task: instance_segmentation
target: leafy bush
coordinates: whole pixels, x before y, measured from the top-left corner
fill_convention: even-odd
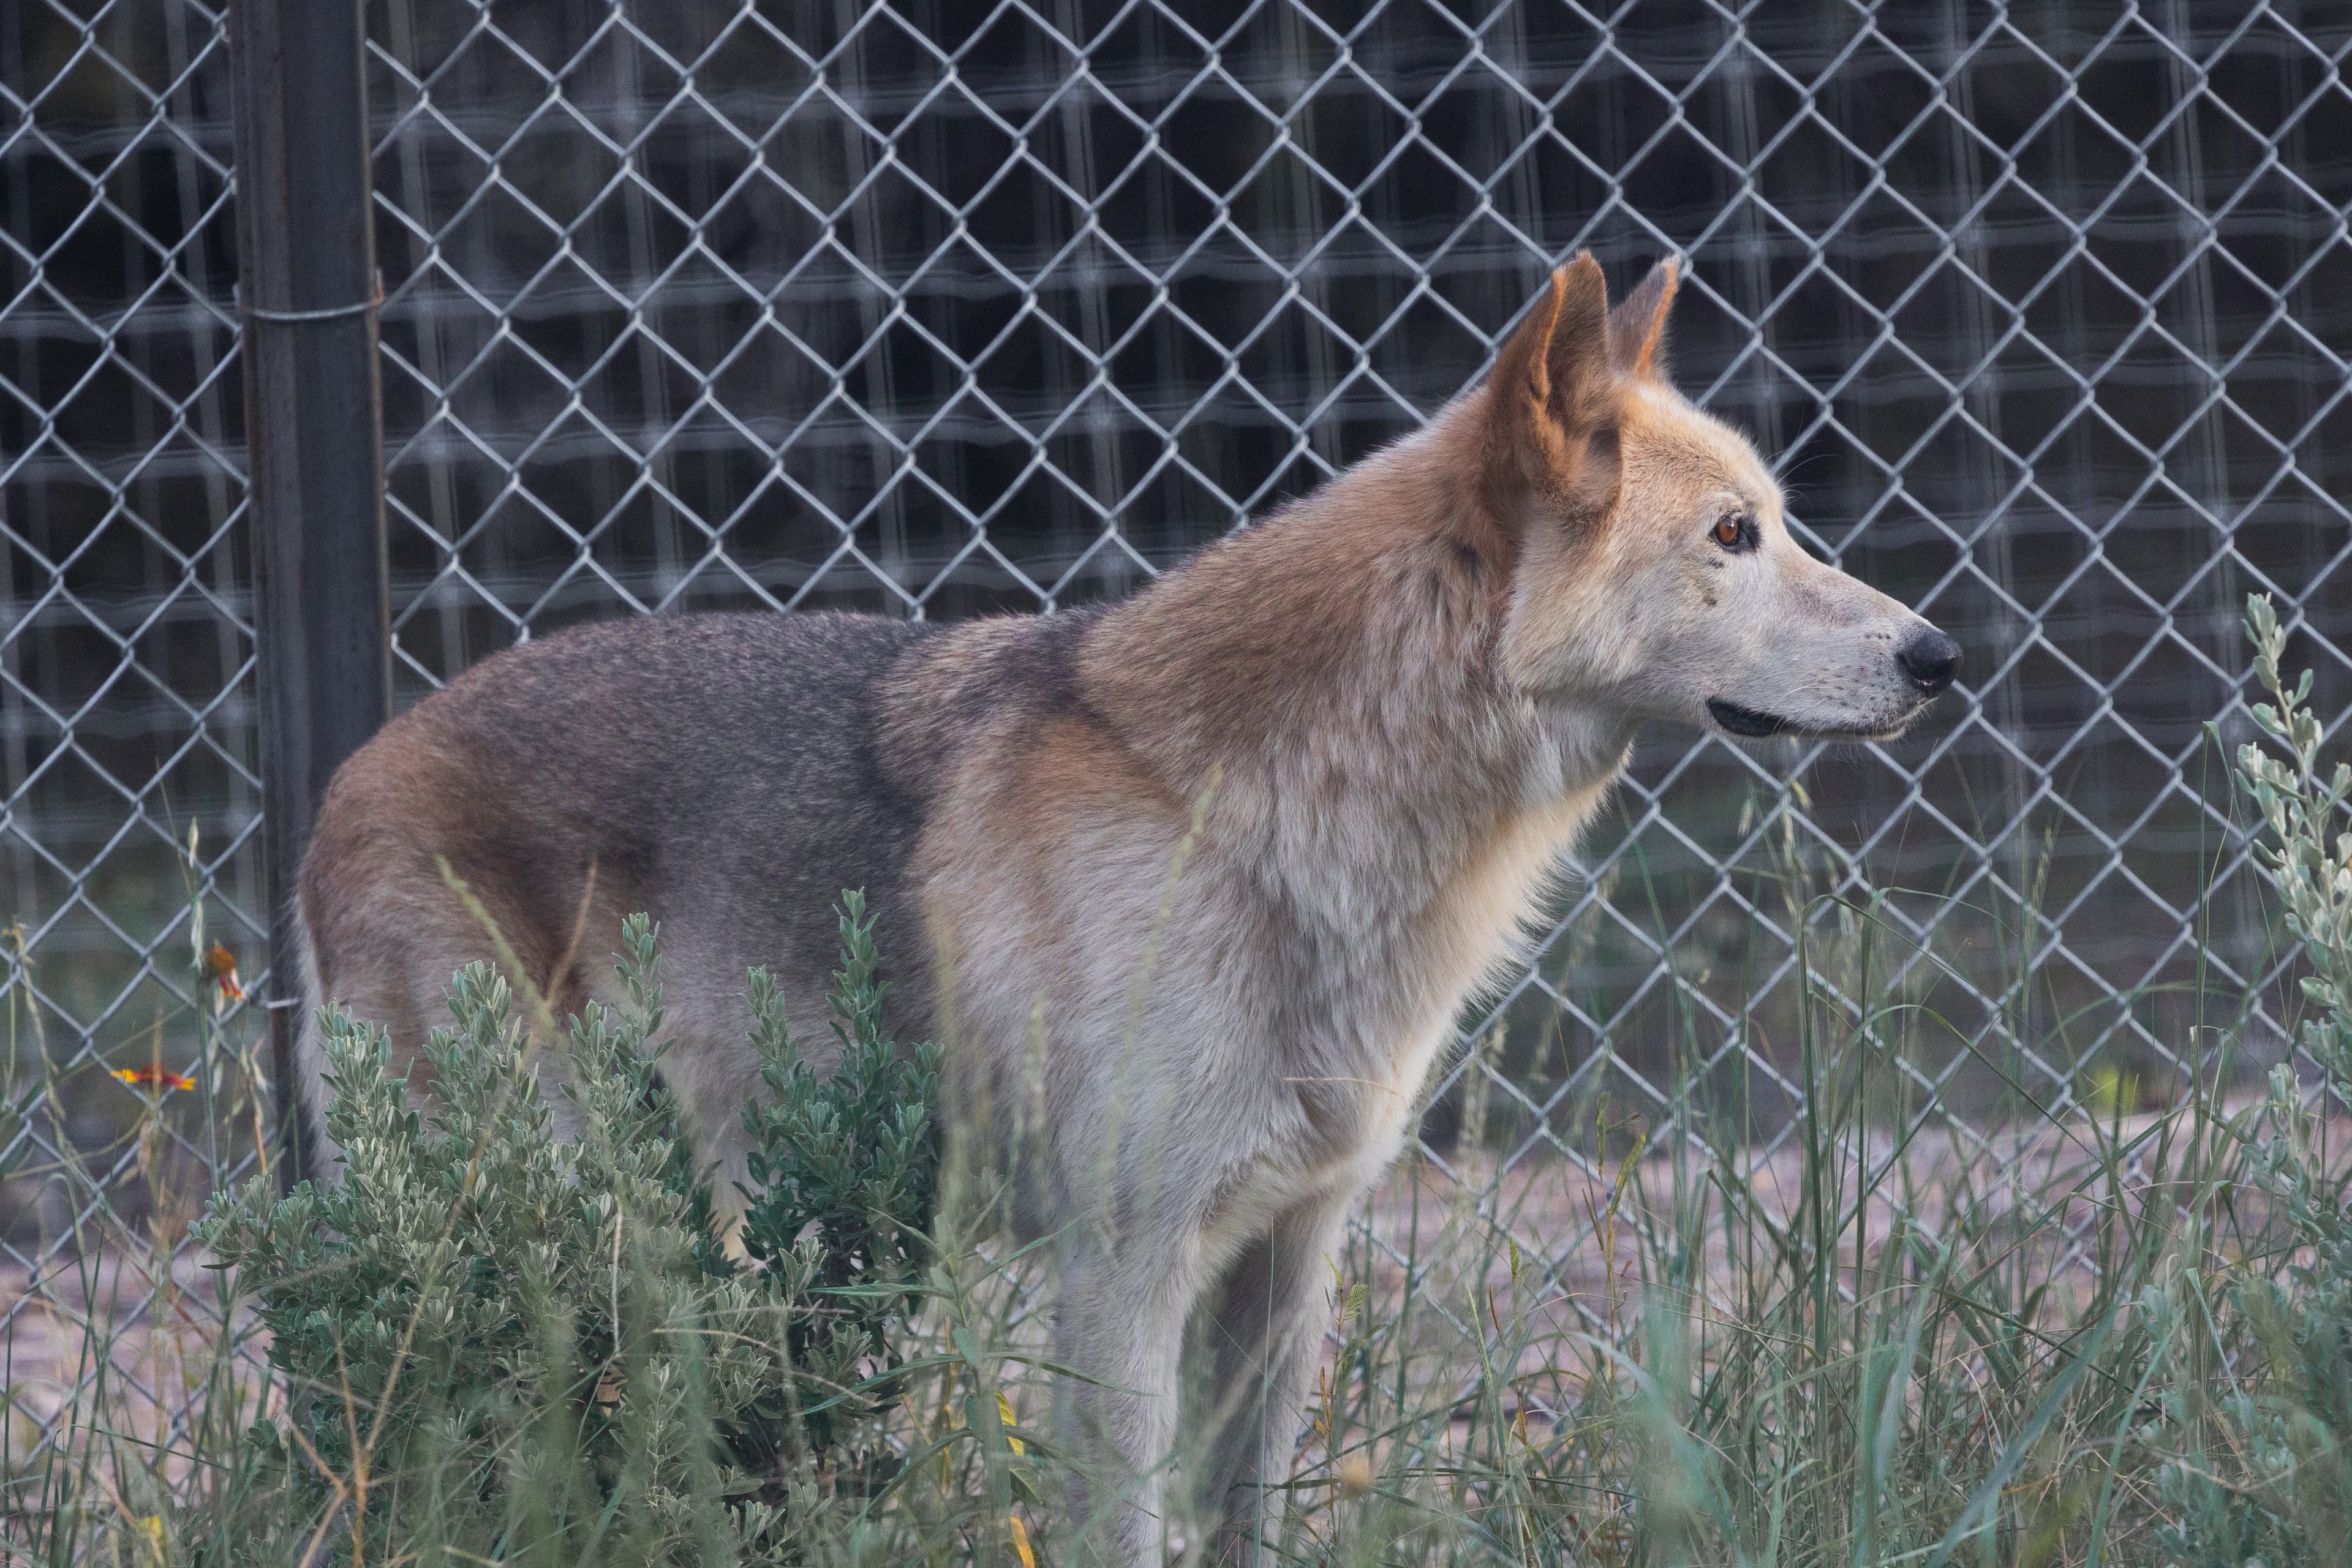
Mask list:
[[[853,896],[840,922],[845,954],[832,998],[846,1048],[837,1078],[822,1082],[798,1057],[766,976],[753,977],[763,1071],[780,1100],[746,1118],[761,1143],[750,1200],[753,1268],[727,1260],[671,1095],[657,1080],[662,997],[654,928],[642,915],[626,922],[619,970],[629,1003],[571,1021],[563,1095],[577,1127],[560,1136],[508,984],[482,964],[460,972],[450,994],[455,1026],[433,1034],[425,1113],[412,1109],[381,1031],[336,1011],[325,1022],[334,1094],[328,1128],[345,1152],[342,1179],[278,1197],[262,1181],[212,1200],[201,1236],[257,1299],[274,1364],[302,1394],[289,1423],[248,1433],[247,1530],[227,1552],[238,1560],[284,1562],[304,1534],[359,1555],[642,1563],[805,1558],[807,1542],[855,1535],[856,1476],[882,1448],[847,1454],[887,1406],[890,1380],[871,1373],[922,1264],[936,1163],[929,1107],[936,1084],[929,1047],[904,1061],[881,1029],[870,922]]]
[[[2166,1405],[2191,1438],[2188,1453],[2164,1468],[2159,1480],[2169,1520],[2160,1533],[2167,1546],[2192,1563],[2236,1565],[2257,1560],[2270,1567],[2352,1561],[2352,1227],[2343,1162],[2330,1163],[2292,1066],[2273,1068],[2263,1117],[2250,1131],[2254,1183],[2278,1201],[2294,1253],[2284,1269],[2237,1284],[2231,1296],[2252,1338],[2245,1370],[2210,1412],[2201,1409],[2201,1378],[2181,1376]],[[2267,596],[2249,599],[2248,626],[2258,680],[2275,700],[2254,707],[2255,721],[2286,755],[2250,743],[2239,751],[2239,769],[2271,839],[2255,852],[2274,879],[2285,921],[2308,968],[2301,990],[2317,1013],[2302,1027],[2300,1042],[2322,1075],[2322,1093],[2352,1104],[2352,834],[2346,831],[2346,805],[2352,800],[2352,766],[2340,763],[2322,777],[2320,720],[2307,708],[2312,672],[2289,689],[2279,668],[2286,636]]]
[[[763,968],[751,973],[755,1034],[772,1103],[747,1105],[742,1119],[752,1145],[742,1238],[748,1257],[788,1274],[813,1254],[814,1287],[826,1294],[824,1310],[794,1317],[787,1345],[793,1362],[844,1369],[887,1353],[885,1327],[909,1307],[909,1292],[926,1259],[938,1178],[939,1143],[932,1111],[937,1085],[936,1047],[927,1043],[904,1055],[884,1027],[882,1010],[887,988],[877,979],[878,959],[860,893],[845,893],[841,960],[830,999],[840,1055],[833,1075],[823,1078],[804,1060],[788,1028],[772,979]],[[809,1413],[809,1437],[820,1447],[834,1441],[841,1405]]]

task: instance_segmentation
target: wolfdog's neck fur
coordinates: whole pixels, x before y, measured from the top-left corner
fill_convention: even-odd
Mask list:
[[[1500,524],[1465,455],[1486,416],[1475,395],[1431,427],[1368,459],[1301,504],[1215,547],[1106,616],[1083,642],[1078,668],[1106,722],[1174,795],[1193,795],[1216,768],[1226,853],[1259,866],[1268,892],[1313,940],[1350,951],[1360,1005],[1382,991],[1412,1014],[1507,957],[1510,936],[1621,769],[1633,736],[1629,721],[1565,700],[1540,704],[1509,684],[1498,656],[1514,574],[1514,531]]]

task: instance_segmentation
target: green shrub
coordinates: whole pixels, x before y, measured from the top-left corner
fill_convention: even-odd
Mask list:
[[[927,1258],[938,1177],[939,1142],[931,1109],[937,1091],[936,1048],[928,1043],[905,1055],[883,1026],[882,1009],[887,988],[877,979],[878,959],[860,893],[845,894],[841,961],[830,998],[840,1056],[832,1076],[822,1077],[799,1055],[769,973],[761,968],[750,975],[756,1038],[772,1103],[747,1105],[742,1121],[752,1143],[742,1238],[749,1258],[787,1273],[814,1248],[814,1287],[824,1294],[823,1310],[795,1316],[789,1328],[788,1353],[796,1363],[852,1368],[869,1357],[890,1361],[885,1329],[908,1309],[909,1292]],[[822,1447],[834,1441],[844,1406],[831,1406],[807,1415],[810,1439]]]
[[[564,1084],[574,1136],[560,1136],[508,984],[482,964],[460,972],[450,993],[454,1026],[434,1032],[425,1114],[412,1108],[381,1031],[338,1012],[325,1021],[334,1096],[327,1124],[345,1152],[342,1179],[279,1197],[262,1181],[213,1199],[200,1234],[256,1300],[274,1365],[299,1393],[289,1422],[250,1430],[239,1527],[217,1535],[219,1561],[289,1562],[313,1539],[350,1557],[642,1563],[808,1558],[811,1542],[855,1540],[859,1500],[887,1455],[874,1431],[890,1394],[886,1332],[909,1305],[933,1194],[930,1048],[903,1062],[881,1030],[870,922],[853,895],[840,921],[845,953],[832,998],[846,1048],[838,1077],[821,1082],[798,1058],[766,976],[753,977],[759,1043],[779,1103],[753,1112],[752,1268],[729,1263],[673,1098],[656,1077],[663,1005],[653,926],[641,915],[626,922],[620,972],[629,1003],[571,1021]]]
[[[2208,1410],[2197,1376],[2180,1377],[2166,1409],[2189,1438],[2186,1452],[2159,1475],[2168,1520],[2159,1533],[2168,1548],[2192,1563],[2237,1565],[2258,1560],[2269,1568],[2352,1562],[2352,1224],[2342,1161],[2330,1162],[2292,1066],[2273,1068],[2263,1120],[2250,1128],[2254,1184],[2278,1203],[2294,1254],[2284,1268],[2239,1282],[2229,1294],[2249,1336],[2243,1365]],[[2286,753],[2283,757],[2251,742],[2241,749],[2238,767],[2270,837],[2255,853],[2273,876],[2284,919],[2308,970],[2300,984],[2315,1015],[2304,1024],[2299,1041],[2320,1071],[2322,1094],[2352,1104],[2352,834],[2346,831],[2352,764],[2320,773],[2321,721],[2305,705],[2314,681],[2308,670],[2289,689],[2279,668],[2286,637],[2267,597],[2249,599],[2248,631],[2256,651],[2256,677],[2275,701],[2254,707],[2255,721]]]

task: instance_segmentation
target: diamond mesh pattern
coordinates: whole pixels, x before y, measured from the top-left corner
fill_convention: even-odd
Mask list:
[[[0,19],[0,873],[8,886],[6,1106],[0,1109],[0,1332],[7,1340],[11,1451],[24,1455],[45,1420],[107,1375],[144,1437],[171,1441],[185,1407],[148,1321],[170,1296],[172,1332],[203,1333],[209,1306],[175,1228],[185,1203],[251,1163],[252,1140],[227,1137],[215,1116],[232,1080],[198,1059],[189,1005],[192,889],[215,937],[257,966],[263,949],[247,558],[243,544],[242,397],[236,369],[235,255],[224,26],[216,9],[176,1],[99,7],[13,6]],[[139,1139],[150,1092],[115,1081],[103,1069],[152,1059],[205,1080]],[[97,1318],[121,1326],[111,1366],[81,1358],[80,1331]],[[132,1265],[101,1257],[125,1234],[137,1239]]]
[[[2228,826],[2222,759],[2203,727],[2241,735],[2242,595],[2266,588],[2289,605],[2326,713],[2347,710],[2351,494],[2352,107],[2340,70],[2352,26],[2319,7],[2178,0],[2150,5],[1557,5],[1506,0],[750,4],[489,6],[461,0],[382,0],[369,8],[396,651],[404,700],[534,632],[617,611],[832,605],[923,616],[1059,608],[1118,594],[1413,426],[1476,374],[1551,265],[1589,244],[1622,284],[1664,250],[1690,258],[1674,349],[1680,384],[1756,437],[1785,478],[1801,536],[1962,637],[1965,688],[1925,734],[1891,746],[1758,750],[1657,732],[1523,975],[1477,1020],[1424,1130],[1433,1170],[1469,1185],[1496,1224],[1527,1162],[1603,1153],[1596,1122],[1704,1104],[1717,1136],[1769,1160],[1805,1099],[1796,1050],[1801,942],[1834,986],[1892,985],[1959,1037],[1907,1041],[1911,1107],[1968,1140],[2006,1111],[1992,1058],[2036,1100],[2062,1105],[2091,1062],[2159,1079],[2208,1021],[2275,982],[2255,874]],[[68,1070],[145,1028],[184,939],[168,842],[197,820],[215,921],[259,942],[221,27],[194,0],[150,0],[100,14],[33,4],[0,19],[0,453],[6,865],[34,963],[10,978]],[[1859,928],[1811,894],[1890,889]],[[6,1232],[20,1270],[58,1233],[27,1217]],[[1575,1251],[1574,1226],[1539,1237],[1557,1268]]]

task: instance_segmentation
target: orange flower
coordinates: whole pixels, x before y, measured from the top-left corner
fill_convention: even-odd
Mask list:
[[[197,1084],[193,1077],[171,1072],[157,1066],[112,1069],[110,1075],[122,1082],[137,1087],[159,1087],[164,1089],[194,1090]]]
[[[218,984],[223,996],[229,1001],[240,1000],[245,995],[239,981],[235,957],[224,945],[215,944],[206,951],[204,961],[206,968]]]

